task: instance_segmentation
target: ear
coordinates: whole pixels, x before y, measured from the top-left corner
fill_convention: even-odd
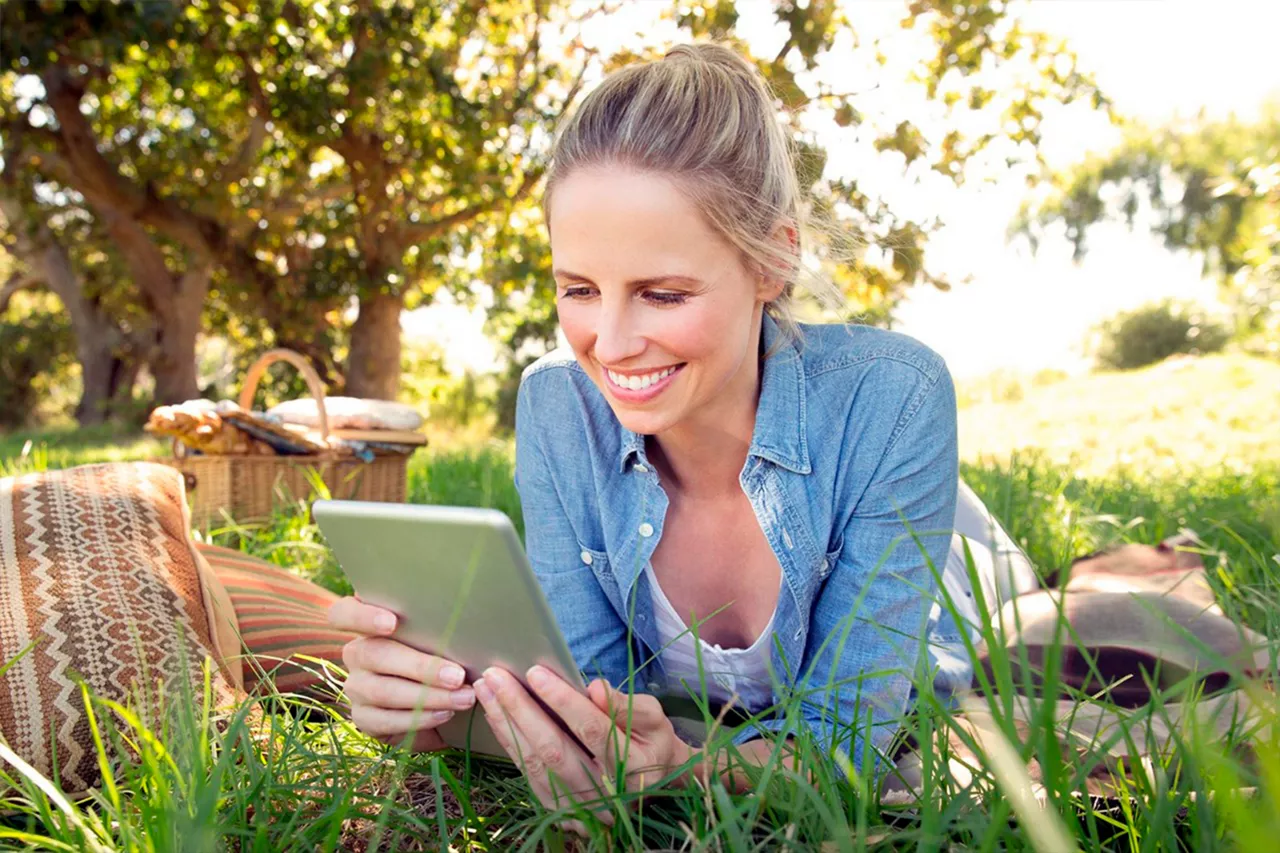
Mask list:
[[[781,296],[788,282],[792,280],[799,263],[799,233],[796,224],[790,220],[781,220],[769,239],[780,256],[780,262],[771,267],[767,266],[760,270],[757,289],[757,297],[762,302],[770,302]]]

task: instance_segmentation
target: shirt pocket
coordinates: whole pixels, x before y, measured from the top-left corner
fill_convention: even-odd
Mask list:
[[[604,551],[588,547],[578,542],[579,552],[576,565],[572,568],[590,569],[601,582],[610,577],[609,562],[608,554]]]
[[[834,569],[843,550],[843,543],[842,539],[838,539],[833,550],[828,551],[822,558],[818,565],[816,575],[819,582],[825,581]]]

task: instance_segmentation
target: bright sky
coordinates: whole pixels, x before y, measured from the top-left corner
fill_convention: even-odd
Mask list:
[[[1023,245],[1005,245],[1004,232],[1025,191],[1021,180],[970,181],[959,190],[940,184],[911,185],[833,128],[819,130],[831,156],[828,170],[855,174],[866,188],[882,191],[906,212],[941,216],[946,225],[929,243],[930,266],[958,281],[968,274],[974,280],[945,293],[917,288],[900,309],[897,327],[943,353],[957,377],[981,375],[997,369],[1032,371],[1045,367],[1084,369],[1080,345],[1090,328],[1115,312],[1168,296],[1214,302],[1215,286],[1201,278],[1197,259],[1166,251],[1155,238],[1117,226],[1101,226],[1090,233],[1091,251],[1082,265],[1073,265],[1066,240],[1048,240],[1034,258]],[[1152,0],[1037,0],[1021,7],[1026,26],[1066,38],[1086,70],[1091,70],[1122,113],[1155,122],[1205,109],[1210,115],[1251,115],[1270,93],[1280,97],[1280,65],[1273,60],[1275,33],[1280,32],[1280,2],[1156,2]],[[920,35],[897,27],[905,4],[899,0],[850,0],[846,6],[865,48],[878,38],[891,63],[885,70],[866,63],[867,51],[839,50],[820,72],[826,80],[852,81],[857,89],[877,87],[859,98],[859,108],[870,115],[881,105],[915,100],[893,65],[918,54]],[[405,316],[406,331],[435,338],[447,347],[453,367],[489,368],[492,354],[478,329],[483,316],[457,307],[439,306]],[[1061,108],[1046,115],[1044,151],[1052,163],[1064,166],[1091,150],[1105,151],[1118,137],[1105,121],[1082,109]],[[600,23],[588,36],[603,44],[626,43],[639,31],[658,38],[650,18],[665,2],[633,0],[620,19]],[[780,43],[768,26],[770,0],[743,0],[741,29],[756,50]],[[928,132],[928,117],[912,116]]]
[[[1065,238],[1046,243],[1034,259],[1024,246],[1005,246],[1003,234],[1022,197],[1022,186],[1014,182],[957,192],[944,218],[951,222],[929,245],[944,268],[972,272],[975,281],[946,293],[917,291],[900,310],[898,328],[942,352],[957,376],[980,375],[998,369],[1036,370],[1045,366],[1073,370],[1086,368],[1079,346],[1092,326],[1122,310],[1170,296],[1215,303],[1216,285],[1201,278],[1199,261],[1185,253],[1171,253],[1155,237],[1114,224],[1096,228],[1089,234],[1090,251],[1081,265],[1073,265]],[[1280,64],[1275,61],[1275,34],[1280,31],[1280,3],[1187,2],[1043,0],[1031,4],[1024,18],[1029,26],[1064,37],[1123,113],[1155,122],[1204,110],[1220,117],[1232,111],[1243,118],[1253,114],[1269,94],[1280,95]],[[1114,130],[1063,109],[1045,129],[1046,153],[1055,165],[1072,162],[1089,150],[1106,151],[1116,139]]]

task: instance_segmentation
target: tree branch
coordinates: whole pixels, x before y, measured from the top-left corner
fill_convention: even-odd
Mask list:
[[[4,314],[7,310],[12,297],[22,290],[44,282],[43,276],[29,272],[14,272],[0,290],[0,314]]]
[[[78,178],[71,184],[87,197],[109,202],[128,216],[136,216],[146,205],[146,192],[123,178],[101,153],[96,136],[79,108],[85,87],[61,66],[49,66],[41,76],[49,103],[59,122],[58,146],[67,168],[68,177]]]
[[[304,214],[318,206],[349,197],[354,190],[353,184],[345,181],[339,181],[316,188],[309,192],[304,192],[301,188],[284,192],[276,199],[264,206],[262,216],[268,220],[280,218],[295,218]]]
[[[46,69],[42,75],[48,101],[59,121],[59,153],[65,166],[66,184],[79,192],[102,213],[125,217],[148,225],[200,255],[212,258],[220,252],[225,230],[217,222],[194,214],[159,194],[151,184],[139,185],[123,177],[101,152],[95,133],[79,109],[84,90],[82,83],[56,64]]]
[[[67,160],[57,152],[61,145],[61,137],[55,132],[46,127],[36,127],[30,124],[29,115],[23,114],[0,124],[0,133],[6,140],[3,155],[9,166],[5,169],[3,181],[12,188],[22,165],[34,165],[46,179],[55,180],[73,189],[75,184],[73,172]],[[43,149],[26,146],[26,139],[44,140],[48,147]]]
[[[55,151],[41,150],[26,150],[21,152],[22,159],[36,166],[46,179],[54,180],[70,189],[80,191],[74,170],[68,160]]]
[[[592,50],[589,55],[583,63],[575,80],[568,91],[562,104],[562,110],[567,109],[572,103],[578,93],[581,89],[584,83],[587,70],[590,65],[590,59],[596,55],[596,51]]]
[[[261,84],[261,80],[249,57],[240,51],[238,55],[244,66],[244,81],[249,94],[250,108],[250,116],[248,133],[236,155],[226,166],[219,180],[224,185],[237,183],[249,174],[256,162],[259,153],[267,137],[267,126],[270,109],[269,103]]]
[[[406,246],[433,238],[453,227],[469,221],[506,203],[515,203],[528,196],[545,171],[540,167],[525,173],[521,183],[514,194],[509,197],[499,198],[487,203],[469,206],[457,211],[426,223],[406,223],[397,228],[398,245]]]
[[[533,28],[524,52],[515,70],[515,81],[518,85],[520,70],[532,66],[532,79],[528,87],[518,91],[516,97],[512,98],[502,123],[511,123],[517,113],[532,100],[541,83],[541,71],[539,64],[541,41],[541,25],[543,21],[543,3],[539,0],[535,0]]]

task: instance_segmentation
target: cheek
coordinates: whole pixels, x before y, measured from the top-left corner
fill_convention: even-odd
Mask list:
[[[741,354],[750,330],[750,321],[742,319],[733,311],[721,305],[705,303],[699,306],[668,314],[661,333],[655,337],[668,351],[684,360],[701,360],[711,362],[736,360]]]
[[[567,302],[557,304],[557,316],[560,327],[571,348],[577,353],[581,353],[588,348],[594,336],[592,319],[586,307]]]

